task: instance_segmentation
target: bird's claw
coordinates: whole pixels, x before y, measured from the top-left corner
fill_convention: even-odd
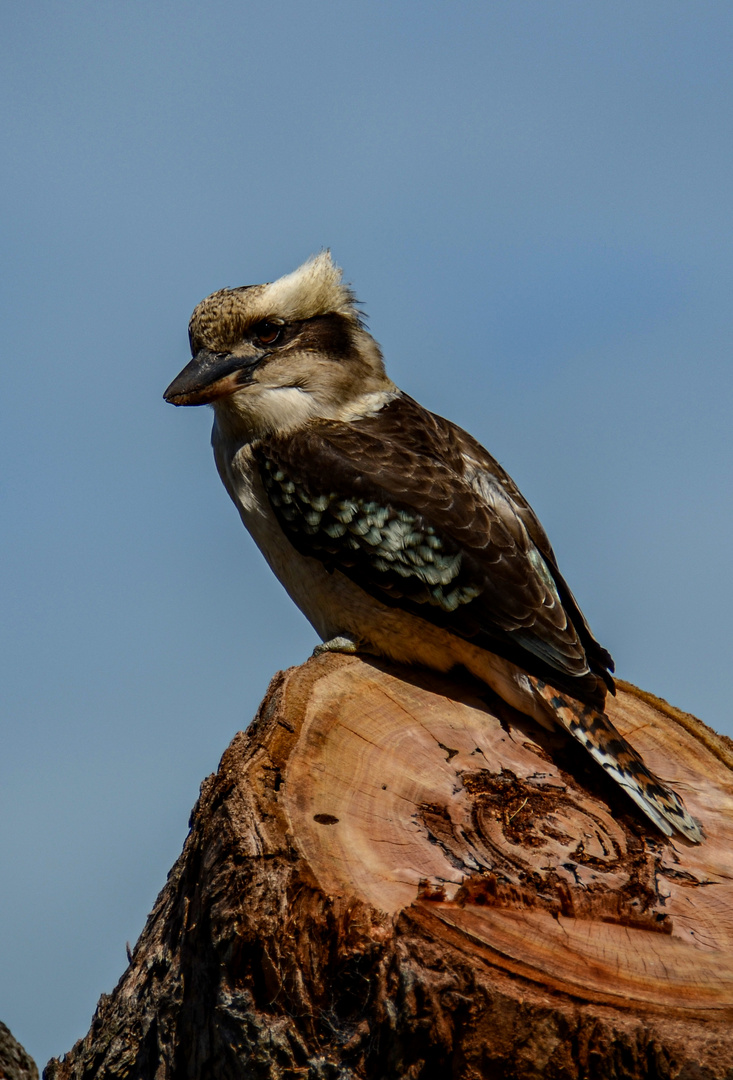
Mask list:
[[[361,645],[360,641],[345,634],[340,634],[316,646],[312,652],[312,656],[316,657],[324,654],[333,652],[352,655],[360,651]]]

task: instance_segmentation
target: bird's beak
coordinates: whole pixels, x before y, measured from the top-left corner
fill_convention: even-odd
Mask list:
[[[220,398],[231,394],[251,380],[252,372],[263,356],[248,357],[236,356],[229,353],[214,353],[202,348],[171,383],[164,393],[164,400],[175,405],[198,405],[210,403]]]

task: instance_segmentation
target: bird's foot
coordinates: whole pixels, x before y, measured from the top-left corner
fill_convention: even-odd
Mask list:
[[[320,644],[314,648],[312,655],[314,657],[333,652],[352,655],[363,650],[361,642],[347,634],[340,634]]]

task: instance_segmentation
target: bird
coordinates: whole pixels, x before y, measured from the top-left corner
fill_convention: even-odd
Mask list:
[[[212,445],[218,472],[245,525],[274,573],[322,639],[315,652],[364,653],[444,672],[463,667],[509,705],[549,729],[563,729],[578,741],[666,837],[678,834],[697,844],[705,835],[676,793],[653,774],[603,711],[607,693],[615,693],[612,656],[595,638],[563,576],[543,526],[506,471],[471,434],[414,401],[388,377],[380,347],[369,332],[360,304],[326,249],[274,282],[217,290],[196,305],[188,325],[192,358],[164,392],[165,401],[178,406],[213,405]]]

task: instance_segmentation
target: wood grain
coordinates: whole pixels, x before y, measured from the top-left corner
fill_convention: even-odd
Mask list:
[[[283,796],[292,834],[321,887],[330,897],[357,898],[391,915],[413,903],[429,904],[433,916],[492,950],[512,970],[559,989],[606,1001],[622,999],[630,1006],[733,1010],[733,773],[708,747],[632,691],[622,689],[608,711],[623,734],[631,739],[654,770],[677,789],[709,838],[701,847],[652,833],[629,805],[618,820],[569,773],[554,763],[520,717],[506,727],[477,700],[451,686],[434,693],[374,665],[365,681],[362,660],[342,661],[314,683],[305,705],[300,739],[289,759]]]
[[[236,737],[194,809],[191,834],[114,994],[102,1000],[88,1037],[46,1072],[49,1080],[89,1077],[289,1077],[378,1078],[579,1077],[731,1078],[733,1065],[733,745],[693,718],[624,683],[609,708],[613,721],[659,775],[675,787],[708,836],[702,846],[660,835],[579,747],[561,733],[547,733],[486,694],[481,686],[353,657],[325,655],[276,678],[249,733]]]

